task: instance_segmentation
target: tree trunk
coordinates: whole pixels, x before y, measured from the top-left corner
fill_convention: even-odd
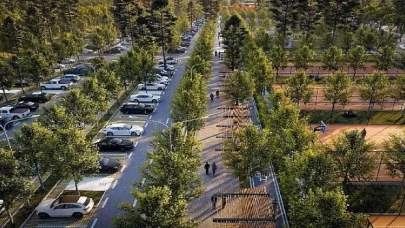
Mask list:
[[[45,192],[45,189],[41,175],[40,175],[38,162],[36,162],[35,165],[35,167],[37,174],[38,179],[40,183],[40,185],[43,191],[44,190]]]
[[[8,101],[8,100],[7,96],[5,92],[5,88],[3,85],[2,88],[5,100],[6,100],[6,104]]]
[[[284,16],[283,27],[283,39],[282,44],[283,42],[283,48],[285,48],[286,44],[286,40],[287,24],[287,19],[289,8],[289,0],[287,0],[286,3],[286,7]]]
[[[353,72],[354,70],[353,75],[353,81],[354,83],[355,79],[357,69],[355,68],[353,68]]]
[[[6,207],[6,211],[9,219],[10,221],[11,226],[14,228],[15,228],[15,223],[12,215],[8,207]]]
[[[81,196],[80,195],[80,193],[77,182],[75,180],[75,187],[77,195]]]
[[[336,103],[334,101],[332,104],[332,108],[330,118],[329,124],[331,124],[332,119],[333,117],[335,106]]]
[[[166,64],[165,51],[165,41],[164,37],[163,24],[163,12],[160,12],[161,17],[160,20],[161,18],[160,23],[160,28],[162,43],[162,51],[164,64],[164,68],[166,68]]]

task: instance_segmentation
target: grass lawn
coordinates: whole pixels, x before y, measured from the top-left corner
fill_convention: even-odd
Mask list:
[[[30,201],[31,206],[27,206],[27,204],[24,205],[18,212],[14,217],[14,222],[15,220],[16,227],[20,227],[22,224],[28,217],[36,207],[43,199],[47,194],[49,190],[53,187],[60,178],[61,177],[59,177],[55,175],[50,175],[44,183],[45,191],[40,188],[30,197]],[[10,223],[6,223],[8,224],[4,227],[6,228],[10,228],[12,227]]]
[[[362,184],[360,185],[349,185],[347,189],[348,200],[349,210],[356,213],[399,213],[403,199],[405,197],[403,189],[399,198],[397,198],[400,191],[401,185],[372,185]],[[405,210],[405,206],[402,210],[402,214]]]
[[[405,116],[403,116],[403,112],[399,111],[375,111],[371,112],[370,120],[367,116],[367,111],[357,111],[358,116],[353,118],[347,118],[342,116],[343,112],[335,112],[330,120],[331,111],[310,111],[302,110],[300,115],[308,117],[308,123],[319,123],[322,119],[325,123],[338,124],[365,124],[376,125],[381,124],[392,125],[392,124],[396,125],[400,125],[405,124]]]
[[[104,191],[80,191],[80,195],[83,196],[89,197],[93,199],[94,203],[94,205],[96,205],[100,202],[102,195],[103,197]],[[62,194],[63,195],[77,195],[75,190],[64,190]]]

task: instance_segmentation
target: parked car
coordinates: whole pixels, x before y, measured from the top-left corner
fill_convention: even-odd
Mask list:
[[[30,113],[30,109],[24,108],[15,108],[11,106],[0,107],[0,116],[7,117],[5,118],[10,118],[14,120],[20,119],[28,117]]]
[[[143,127],[140,127],[140,126],[123,123],[114,123],[116,124],[111,124],[106,126],[102,131],[105,135],[110,136],[118,135],[129,136],[138,136],[142,135],[144,131]]]
[[[81,53],[86,54],[94,54],[95,52],[93,50],[87,49],[86,48],[82,50],[84,51]]]
[[[71,195],[66,195],[60,197],[56,199],[48,199],[41,202],[37,207],[35,211],[38,216],[43,219],[50,217],[73,217],[80,218],[89,213],[93,208],[94,202],[91,198],[83,196]]]
[[[81,80],[80,76],[79,75],[71,74],[68,74],[61,76],[60,79],[62,82],[75,82],[75,83]]]
[[[405,44],[400,44],[399,47],[400,49],[405,50]]]
[[[71,64],[76,63],[76,60],[72,58],[68,58],[70,59],[65,59],[61,60],[61,63],[64,64]]]
[[[63,69],[67,67],[63,64],[58,64],[60,63],[54,65],[53,64],[52,69]]]
[[[178,60],[177,60],[172,57],[167,57],[166,59],[166,63],[172,65],[174,65],[178,63]],[[164,64],[164,63],[163,59],[161,59],[157,62],[160,64]]]
[[[161,96],[157,95],[153,95],[148,93],[147,94],[143,94],[137,93],[139,94],[131,95],[129,99],[131,102],[140,103],[155,103],[155,104],[161,101]]]
[[[166,85],[162,84],[152,83],[148,83],[147,82],[146,87],[144,83],[140,84],[138,84],[138,89],[143,90],[164,90],[166,87]]]
[[[118,54],[123,52],[127,50],[127,49],[121,46],[115,46],[117,47],[113,47],[103,52],[106,54]]]
[[[134,143],[130,140],[117,138],[113,137],[107,137],[97,142],[96,144],[98,147],[100,151],[105,150],[110,151],[114,151],[118,150],[121,151],[125,151],[133,148],[134,147]]]
[[[124,105],[120,107],[120,111],[124,114],[144,114],[146,115],[151,113],[154,112],[155,108],[154,106],[142,104],[143,103],[125,103],[127,104],[122,104]]]
[[[155,72],[159,75],[168,77],[172,77],[173,76],[173,72],[169,72],[164,70],[165,69],[160,69],[157,67],[155,67]]]
[[[1,116],[0,117],[0,128],[1,126],[0,130],[3,131],[5,130],[3,128],[5,127],[7,129],[11,128],[14,124],[14,122],[10,121],[11,119],[7,117]]]
[[[68,74],[81,75],[86,75],[93,70],[92,65],[87,63],[88,64],[82,64],[78,65],[74,68],[65,70],[63,72],[64,75]]]
[[[22,96],[17,100],[20,101],[28,101],[33,102],[44,103],[48,101],[49,101],[49,96],[45,93],[31,93],[33,94],[24,95],[26,96]]]
[[[190,46],[190,42],[188,41],[183,41],[183,43],[182,41],[180,45],[183,47],[189,47]]]
[[[184,47],[183,47],[180,46],[175,48],[167,51],[170,53],[179,54],[182,54],[186,52],[186,48]]]
[[[15,108],[19,108],[28,109],[31,111],[35,111],[39,108],[39,104],[34,102],[26,101],[20,101],[12,106]]]
[[[103,157],[99,159],[100,168],[100,172],[107,172],[112,173],[116,172],[120,169],[122,165],[121,164],[118,160],[112,159],[105,157]]]
[[[73,84],[72,82],[66,82],[62,81],[59,79],[53,79],[51,80],[46,82],[40,83],[40,86],[42,90],[53,89],[58,89],[65,90],[70,88]]]
[[[167,71],[173,71],[171,72],[175,71],[175,67],[172,65],[166,64],[166,68],[162,63],[160,66],[159,64],[159,68]]]

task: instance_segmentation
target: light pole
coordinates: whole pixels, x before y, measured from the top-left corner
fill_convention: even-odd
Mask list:
[[[97,63],[99,64],[94,64],[96,65],[92,66],[93,70],[93,73],[96,74],[96,67],[105,63]]]
[[[193,66],[186,65],[186,67],[190,69],[191,78],[193,81],[193,71],[194,67],[207,64],[208,62],[209,61],[204,61],[204,62],[192,65]]]
[[[4,126],[0,125],[1,130],[4,132],[6,139],[7,142],[10,150],[12,150],[12,149],[8,136],[7,132],[6,128],[7,130],[7,125],[10,123],[19,121],[23,120],[36,118],[40,116],[41,115],[31,115],[33,116],[28,117],[15,120],[11,120],[5,123]]]

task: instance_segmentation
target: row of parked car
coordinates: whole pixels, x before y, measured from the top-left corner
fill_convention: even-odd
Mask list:
[[[174,48],[169,50],[170,53],[176,53],[178,54],[185,53],[187,49],[190,45],[191,44],[191,40],[198,31],[205,21],[204,18],[201,18],[193,22],[191,29],[187,32],[183,34],[182,33],[180,46]]]

